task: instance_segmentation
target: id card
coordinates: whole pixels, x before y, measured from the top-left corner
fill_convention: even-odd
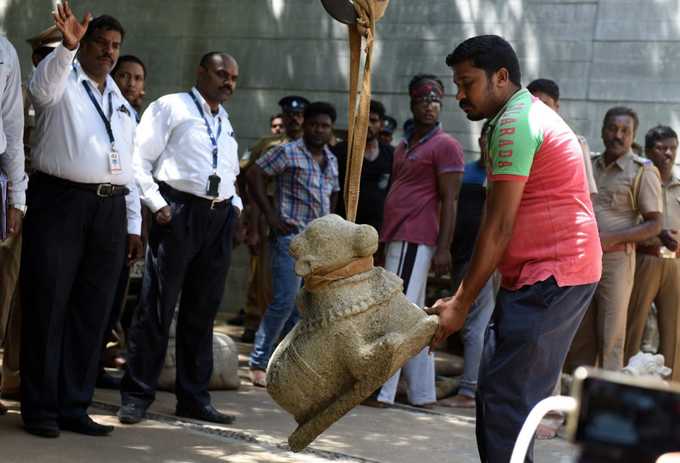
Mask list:
[[[116,175],[122,173],[122,167],[121,162],[120,155],[115,149],[110,151],[109,156],[109,165],[110,173]]]
[[[208,184],[206,190],[206,195],[213,197],[219,197],[219,186],[221,179],[218,175],[214,174],[208,177]]]

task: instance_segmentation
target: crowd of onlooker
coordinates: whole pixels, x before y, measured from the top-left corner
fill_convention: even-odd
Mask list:
[[[295,298],[301,284],[288,249],[291,239],[314,219],[330,213],[345,214],[343,193],[348,145],[335,131],[336,111],[332,104],[292,95],[280,99],[280,112],[270,117],[271,131],[239,159],[236,139],[224,104],[236,90],[240,70],[234,57],[222,51],[206,53],[197,64],[195,86],[144,105],[146,66],[137,56],[121,55],[126,31],[115,18],[107,16],[76,18],[66,1],[54,13],[56,25],[31,39],[35,71],[22,88],[17,53],[5,38],[0,39],[1,81],[0,167],[3,181],[0,257],[0,332],[3,336],[2,398],[20,400],[25,430],[41,437],[56,437],[62,429],[93,435],[108,435],[114,428],[93,422],[87,413],[96,385],[121,388],[119,420],[127,425],[141,422],[154,399],[172,322],[176,316],[177,415],[226,424],[235,420],[211,406],[208,384],[213,366],[212,329],[224,289],[233,243],[245,242],[251,255],[243,341],[254,343],[249,363],[251,382],[265,387],[267,365],[277,342],[298,320]],[[582,364],[618,371],[639,349],[651,308],[658,318],[660,348],[674,380],[680,380],[680,266],[678,243],[680,224],[680,177],[674,169],[678,138],[672,127],[658,125],[645,133],[643,147],[635,144],[639,121],[634,109],[613,106],[603,117],[602,128],[603,153],[592,154],[584,138],[579,136],[584,172],[597,221],[603,254],[602,276],[563,366],[567,372]],[[381,245],[375,261],[402,278],[407,299],[425,308],[429,273],[449,276],[454,293],[471,263],[487,195],[491,124],[485,124],[479,139],[480,158],[466,163],[461,145],[439,122],[446,87],[437,75],[417,74],[408,85],[411,114],[403,116],[403,140],[393,140],[398,124],[379,101],[371,101],[356,220],[379,230]],[[464,370],[456,395],[437,398],[434,357],[427,348],[415,356],[365,403],[382,407],[393,403],[402,373],[412,406],[474,407],[484,336],[494,311],[499,279],[493,276],[483,285],[460,331],[464,347]],[[106,373],[101,356],[112,333],[122,325],[127,350],[115,365],[125,367],[122,382]],[[533,96],[558,114],[560,106],[559,86],[552,80],[538,78],[526,87]],[[143,283],[134,313],[122,313],[133,261],[144,258]]]

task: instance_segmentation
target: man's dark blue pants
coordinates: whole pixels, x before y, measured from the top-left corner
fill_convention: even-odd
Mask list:
[[[597,284],[559,287],[553,277],[547,280],[523,287],[515,291],[501,289],[498,294],[495,311],[486,333],[484,350],[481,362],[477,395],[477,424],[476,432],[479,453],[482,463],[508,463],[521,427],[532,408],[540,401],[550,395],[557,381],[571,343],[594,293]],[[533,462],[533,442],[525,462]]]
[[[230,261],[235,214],[230,202],[217,209],[211,209],[209,201],[162,186],[161,191],[172,210],[172,221],[166,225],[159,225],[154,219],[151,225],[141,295],[141,304],[137,309],[129,332],[127,370],[121,385],[122,404],[133,403],[145,408],[152,403],[168,345],[170,327],[175,311],[175,307],[181,293],[176,332],[176,377],[175,392],[179,407],[201,407],[210,404],[208,386],[213,368],[213,323],[222,298]]]

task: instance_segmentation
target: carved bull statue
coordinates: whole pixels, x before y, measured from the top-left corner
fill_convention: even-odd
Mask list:
[[[297,303],[301,316],[300,321],[279,345],[272,357],[267,370],[267,389],[272,398],[284,409],[293,415],[299,426],[288,438],[292,451],[300,451],[342,416],[371,395],[409,359],[429,343],[438,325],[437,317],[428,315],[404,297],[401,278],[379,267],[374,267],[372,257],[378,246],[378,236],[374,228],[349,222],[336,215],[330,215],[315,220],[291,243],[289,252],[296,259],[295,272],[304,278],[305,285],[298,294]]]

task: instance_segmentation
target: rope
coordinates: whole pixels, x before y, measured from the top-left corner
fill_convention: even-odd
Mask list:
[[[332,269],[320,269],[304,278],[304,286],[307,291],[315,291],[325,287],[335,281],[347,278],[360,273],[366,272],[373,269],[373,256],[365,256],[367,257],[356,258],[341,267]]]
[[[349,26],[350,64],[349,119],[348,134],[348,147],[344,196],[347,215],[347,220],[354,222],[356,217],[360,186],[360,180],[367,134],[371,93],[371,65],[376,23],[381,19],[389,3],[389,0],[353,0],[353,4],[357,14],[357,22]],[[361,86],[361,92],[357,106],[360,72],[361,50],[363,38],[366,43],[365,51],[366,55]]]

